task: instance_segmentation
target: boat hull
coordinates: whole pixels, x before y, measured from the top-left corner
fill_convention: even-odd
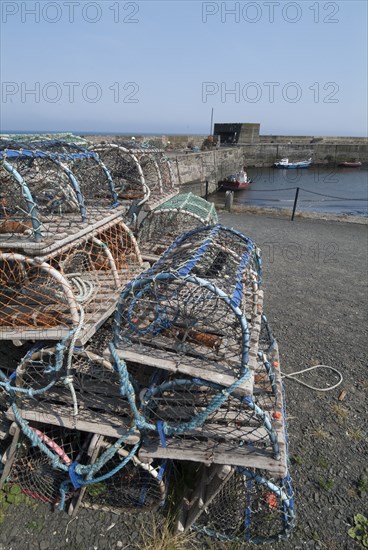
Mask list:
[[[362,163],[360,162],[343,162],[338,164],[338,167],[357,168],[362,166]]]
[[[282,158],[281,160],[273,164],[274,169],[275,168],[282,169],[293,169],[304,168],[308,168],[311,166],[312,162],[312,158],[309,158],[309,159],[296,162],[289,162],[289,158]]]
[[[245,183],[233,182],[225,181],[219,182],[219,190],[221,191],[225,191],[229,190],[232,191],[236,191],[249,188],[252,182],[251,181],[251,180]]]
[[[311,163],[303,164],[294,164],[284,165],[280,165],[277,163],[276,162],[273,166],[278,169],[294,169],[309,168],[311,165]]]

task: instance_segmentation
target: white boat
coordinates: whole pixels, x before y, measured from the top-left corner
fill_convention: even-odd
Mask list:
[[[289,162],[289,158],[284,158],[280,160],[280,161],[273,164],[274,168],[281,168],[285,169],[298,168],[309,168],[312,163],[312,157],[307,160],[296,162]]]

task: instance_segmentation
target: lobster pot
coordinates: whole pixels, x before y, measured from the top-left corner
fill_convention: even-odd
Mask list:
[[[176,239],[150,271],[152,273],[171,271],[176,272],[182,276],[192,275],[213,283],[231,299],[232,303],[237,305],[251,317],[261,280],[261,264],[260,251],[252,240],[235,230],[217,224],[212,226],[202,226],[183,234]]]
[[[97,208],[110,206],[116,202],[117,196],[111,176],[107,169],[101,161],[96,153],[91,152],[80,146],[75,143],[70,143],[60,140],[48,140],[36,142],[26,143],[20,148],[19,143],[16,151],[21,157],[25,155],[28,158],[32,155],[34,159],[50,158],[64,165],[73,175],[77,182],[83,196],[84,202],[87,206]],[[5,156],[14,155],[15,151],[4,150]]]
[[[124,270],[124,279],[121,278],[122,270],[118,271],[112,255],[106,245],[98,239],[92,237],[81,240],[43,258],[34,258],[15,253],[0,253],[0,339],[58,339],[68,335],[71,329],[76,328],[80,322],[80,309],[84,309],[84,321],[82,331],[79,335],[80,343],[93,334],[98,327],[113,311],[121,283],[129,278],[129,268]]]
[[[119,144],[102,144],[91,147],[93,151],[97,153],[108,169],[115,183],[119,199],[139,201],[139,205],[152,208],[163,202],[173,195],[177,194],[174,178],[170,163],[159,149],[142,146],[134,142],[119,142]]]
[[[187,234],[177,240],[156,264],[126,287],[120,296],[115,315],[114,334],[114,344],[123,359],[200,377],[220,384],[229,385],[245,373],[248,366],[254,366],[257,357],[262,308],[262,292],[258,290],[259,272],[257,268],[258,257],[254,244],[248,239],[221,226],[214,226]]]
[[[147,183],[146,185],[142,168],[137,157],[126,147],[114,144],[100,144],[92,147],[92,150],[97,153],[101,160],[108,169],[111,175],[116,187],[118,198],[124,200],[143,200],[148,198],[149,194],[149,189]]]
[[[128,457],[128,450],[121,445],[111,459],[102,466],[97,475],[98,477],[107,476],[103,481],[86,487],[82,496],[81,503],[83,507],[105,512],[122,513],[132,511],[148,512],[157,509],[165,503],[167,490],[168,468],[166,462],[155,461],[150,464],[143,463],[135,456],[121,468],[122,461]],[[91,455],[91,463],[96,462],[104,452],[109,452],[115,443],[114,439],[101,437],[94,443]]]
[[[30,439],[20,432],[18,427],[15,432],[12,443],[7,452],[7,460],[1,480],[0,485],[6,481],[13,485],[23,493],[36,500],[55,505],[60,502],[60,488],[62,483],[68,481],[68,467],[75,461],[81,460],[88,446],[89,436],[79,431],[47,425],[32,423],[29,429],[34,434],[44,447],[42,451],[38,445],[33,445]],[[66,494],[66,501],[73,497],[73,491],[69,490]],[[54,467],[53,459],[59,463],[62,467]]]
[[[63,154],[50,153],[37,150],[20,151],[6,150],[0,153],[1,167],[0,193],[1,197],[0,226],[0,247],[21,249],[34,253],[49,249],[53,244],[58,246],[76,238],[122,214],[125,208],[116,204],[116,195],[111,178],[94,153],[82,152]],[[70,169],[75,169],[75,175]]]
[[[60,231],[66,216],[78,223],[83,222],[83,198],[73,178],[57,160],[44,156],[37,157],[31,152],[6,151],[1,157],[1,182],[0,241],[2,246],[13,246],[17,240],[26,245],[28,240],[37,241],[50,237],[52,233]]]
[[[231,393],[231,388],[226,392],[222,386],[194,378],[181,378],[175,377],[158,385],[154,385],[143,395],[140,410],[147,423],[142,446],[139,455],[142,460],[148,460],[154,458],[163,458],[222,464],[228,464],[267,468],[281,475],[286,472],[285,444],[283,428],[278,413],[274,419],[273,410],[262,409],[251,395],[236,395]],[[249,392],[254,388],[248,386]],[[283,408],[280,402],[278,409]]]
[[[53,425],[77,429],[85,432],[102,434],[117,438],[124,436],[130,430],[132,423],[132,412],[126,397],[121,396],[119,376],[110,363],[98,355],[89,351],[74,351],[70,361],[70,352],[52,348],[44,348],[28,353],[17,368],[15,379],[12,383],[17,396],[17,407],[22,418],[29,421],[37,421]],[[127,444],[136,444],[140,436],[133,430],[125,440]],[[13,420],[15,412],[10,407],[6,414],[8,419]]]
[[[136,144],[136,148],[132,150],[137,157],[142,167],[143,173],[148,175],[146,181],[150,189],[150,196],[145,206],[145,210],[151,210],[175,195],[178,193],[177,185],[171,163],[170,159],[159,149],[146,142],[142,142],[141,144]],[[148,173],[147,169],[149,165],[154,165],[157,169],[159,174],[159,178],[156,184],[148,174],[152,171],[152,167]]]
[[[47,143],[60,142],[78,146],[81,148],[88,148],[89,142],[82,137],[74,135],[71,133],[55,133],[51,134],[1,134],[0,139],[0,150],[7,148],[16,149],[28,147],[33,146],[33,144]]]
[[[252,469],[236,467],[232,471],[222,486],[215,491],[211,483],[204,488],[204,505],[191,528],[219,541],[233,541],[258,544],[271,543],[286,538],[295,524],[295,518],[292,487],[289,474],[280,480],[269,474]]]
[[[142,249],[150,254],[161,255],[166,249],[171,242],[182,234],[183,230],[188,231],[192,230],[198,227],[211,225],[218,223],[218,218],[215,207],[213,204],[191,193],[179,194],[159,206],[148,214],[139,227],[138,240]]]
[[[119,145],[123,146],[133,153],[138,159],[144,171],[145,159],[150,157],[154,159],[158,166],[161,174],[161,187],[160,192],[167,193],[171,193],[174,188],[177,187],[177,184],[170,159],[165,154],[160,143],[149,140],[144,140],[136,141],[131,140],[129,141],[119,141]]]

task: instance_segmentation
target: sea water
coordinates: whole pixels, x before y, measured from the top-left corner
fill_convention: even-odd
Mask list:
[[[234,204],[268,208],[288,208],[292,209],[297,187],[299,187],[297,210],[320,212],[335,214],[339,213],[366,216],[368,212],[368,169],[364,168],[312,167],[305,169],[287,169],[261,168],[251,168],[247,169],[248,176],[253,180],[249,188],[234,192]],[[211,200],[218,204],[224,204],[224,192],[218,192],[211,195]]]

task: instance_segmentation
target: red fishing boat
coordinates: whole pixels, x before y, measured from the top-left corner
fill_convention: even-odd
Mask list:
[[[362,166],[362,163],[360,162],[343,162],[338,164],[338,167],[344,167],[353,168],[357,168]]]
[[[248,188],[252,184],[252,180],[248,178],[247,173],[243,170],[234,174],[228,176],[219,182],[218,185],[219,190],[225,190],[223,191],[229,190],[234,191]]]

